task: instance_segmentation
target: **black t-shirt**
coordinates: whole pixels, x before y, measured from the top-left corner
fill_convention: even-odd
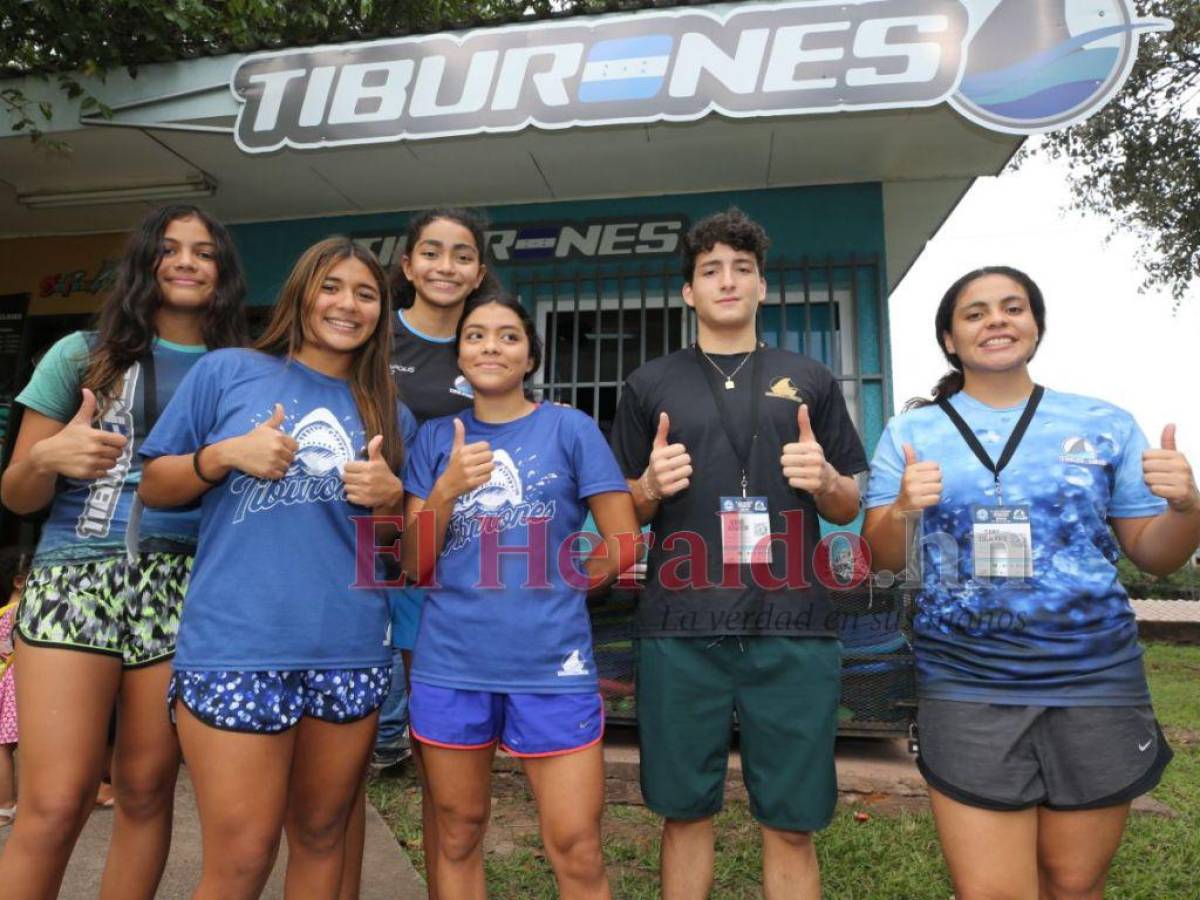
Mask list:
[[[844,476],[867,470],[867,459],[834,376],[825,366],[793,352],[759,346],[758,377],[752,380],[753,359],[735,376],[735,389],[725,390],[723,377],[692,347],[646,363],[629,377],[618,405],[612,435],[613,449],[627,479],[638,479],[648,463],[660,412],[669,414],[669,442],[685,444],[694,466],[688,489],[662,502],[651,526],[656,538],[649,554],[647,583],[638,605],[639,632],[646,636],[703,636],[756,634],[837,636],[827,592],[813,573],[814,552],[820,537],[818,516],[812,495],[789,487],[779,464],[783,445],[798,440],[798,407],[807,402],[812,427],[828,461]],[[749,443],[747,495],[767,497],[772,534],[783,534],[790,523],[790,542],[774,542],[770,566],[722,566],[720,497],[741,497],[741,464],[725,429],[713,391],[720,392],[732,433],[742,439],[752,434],[752,395],[759,392],[757,437]],[[745,355],[709,355],[724,372],[732,372]],[[691,571],[690,557],[701,570],[701,554],[707,558],[706,575]]]
[[[404,321],[403,312],[398,312],[394,320],[390,370],[402,401],[407,405],[419,424],[433,418],[456,414],[472,407],[472,388],[458,368],[452,338],[439,339],[426,336],[415,331]]]

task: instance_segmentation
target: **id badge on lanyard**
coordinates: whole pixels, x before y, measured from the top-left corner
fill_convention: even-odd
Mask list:
[[[720,510],[723,565],[771,563],[770,518],[767,497],[750,497],[720,497]]]
[[[1031,578],[1033,558],[1031,506],[1004,503],[1000,475],[1014,454],[1030,423],[1044,393],[1043,386],[1035,386],[1023,412],[1002,452],[998,462],[993,462],[971,428],[944,397],[937,404],[951,420],[979,461],[992,473],[995,480],[996,504],[976,504],[971,506],[972,527],[971,540],[974,577],[981,579],[1006,578]]]
[[[986,505],[978,504],[971,507],[973,524],[972,545],[975,577],[984,579],[999,578],[1032,578],[1032,535],[1029,505]]]

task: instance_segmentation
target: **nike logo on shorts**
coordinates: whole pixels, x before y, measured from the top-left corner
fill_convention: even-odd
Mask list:
[[[1153,737],[1144,744],[1139,744],[1138,748],[1140,752],[1143,752],[1150,747],[1153,742]]]

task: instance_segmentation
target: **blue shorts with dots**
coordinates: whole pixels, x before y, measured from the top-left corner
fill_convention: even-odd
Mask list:
[[[211,727],[238,732],[276,734],[295,726],[304,715],[336,724],[349,723],[366,717],[380,707],[390,691],[391,667],[286,671],[264,670],[178,671],[173,675],[168,691],[168,705],[174,721],[174,705],[177,698],[196,717]]]

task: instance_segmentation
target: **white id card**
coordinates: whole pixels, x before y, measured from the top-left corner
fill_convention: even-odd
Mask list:
[[[1021,505],[972,505],[973,528],[972,533],[972,546],[974,561],[974,577],[979,578],[1032,578],[1032,538],[1029,506]]]
[[[767,539],[770,534],[770,522],[767,497],[721,497],[720,502],[720,513],[722,537],[722,563],[726,565],[771,562],[771,542]]]

